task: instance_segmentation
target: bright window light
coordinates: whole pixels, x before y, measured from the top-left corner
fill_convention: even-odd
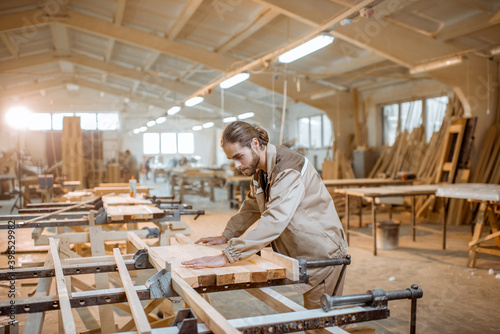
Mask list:
[[[255,114],[252,112],[247,112],[249,113],[244,113],[239,115],[238,118],[239,119],[245,119],[253,117]]]
[[[236,75],[220,83],[220,88],[226,89],[234,86],[248,79],[250,75],[246,72],[244,72]]]
[[[278,57],[278,61],[282,63],[290,63],[305,56],[314,52],[332,43],[334,39],[334,37],[328,34],[322,34],[289,51],[283,54]]]
[[[109,112],[107,113],[98,113],[97,116],[98,125],[98,129],[101,130],[109,131],[118,130],[119,126],[119,114],[115,112]]]
[[[144,154],[159,154],[160,152],[160,146],[159,133],[144,133],[143,136],[143,150]]]
[[[198,131],[202,129],[203,127],[200,125],[196,125],[198,126],[193,126],[192,129],[194,131]]]
[[[173,154],[177,153],[177,137],[176,133],[161,133],[161,153],[164,154]]]
[[[29,129],[32,130],[51,130],[51,114],[47,113],[32,113],[27,120],[28,122],[29,120]]]
[[[81,117],[81,122],[80,120],[82,130],[96,130],[97,128],[97,122],[96,113],[76,113],[75,116]]]
[[[147,129],[147,127],[145,126],[143,126],[139,128],[140,133],[141,132],[145,132]]]
[[[204,128],[209,128],[214,126],[214,122],[208,122],[206,123],[205,123],[201,126]]]
[[[227,117],[223,119],[224,124],[225,123],[228,123],[233,122],[237,120],[237,117]]]
[[[164,116],[157,118],[156,121],[157,124],[161,124],[165,122],[166,121],[166,117],[162,117]]]
[[[179,112],[182,109],[178,106],[175,106],[171,108],[167,111],[168,115],[173,115]],[[186,104],[187,106],[187,103]]]
[[[72,117],[75,115],[72,113],[54,113],[52,116],[52,129],[55,130],[62,130],[63,128],[63,118],[66,117]]]
[[[134,132],[132,133],[137,134],[141,132],[139,128],[137,128],[132,131]]]
[[[193,154],[194,152],[194,138],[193,133],[178,133],[178,153],[183,154]]]
[[[197,96],[190,99],[189,99],[185,102],[185,106],[190,107],[194,106],[204,101],[204,98],[199,96]]]
[[[6,116],[6,121],[12,128],[17,129],[23,129],[27,127],[28,125],[28,120],[30,119],[31,115],[31,111],[25,107],[21,106],[17,106],[12,108],[7,111]]]
[[[146,125],[148,126],[146,127],[151,127],[155,125],[156,125],[156,121],[152,120],[153,121],[148,121]]]

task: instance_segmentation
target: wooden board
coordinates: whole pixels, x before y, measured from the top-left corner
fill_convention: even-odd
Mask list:
[[[110,195],[110,196],[107,195],[102,197],[103,204],[105,208],[106,208],[111,205],[113,206],[118,205],[137,205],[141,204],[146,205],[152,205],[152,202],[149,200],[136,197],[132,197],[131,198],[129,194],[119,194],[121,195],[114,196]]]
[[[357,178],[353,179],[324,179],[323,181],[326,187],[357,186],[364,186],[393,185],[399,185],[412,184],[414,181],[410,180],[390,179],[374,178]]]
[[[129,193],[130,190],[128,186],[126,187],[95,187],[94,190],[94,194],[97,196],[102,196],[108,194],[115,193],[113,194]],[[137,187],[137,193],[144,193],[149,195],[149,191],[150,187],[138,186]]]
[[[133,220],[144,219],[146,220],[151,219],[158,219],[164,217],[165,215],[164,211],[152,205],[117,205],[115,206],[109,206],[106,208],[106,212],[109,218],[113,221]]]
[[[156,258],[161,262],[170,262],[173,273],[175,272],[192,287],[221,285],[254,282],[264,282],[268,280],[286,278],[286,267],[275,264],[256,255],[253,256],[246,260],[242,261],[219,268],[209,268],[199,269],[189,268],[181,264],[181,262],[195,258],[206,256],[212,256],[221,254],[220,247],[215,247],[200,245],[189,244],[185,245],[180,245],[160,247],[153,247],[149,249],[151,255]]]
[[[435,193],[440,186],[438,185],[413,185],[411,186],[384,186],[380,187],[360,188],[356,188],[336,189],[335,192],[337,193],[346,194],[354,196],[365,197],[375,197],[398,196],[427,195]],[[442,188],[445,185],[441,185]]]

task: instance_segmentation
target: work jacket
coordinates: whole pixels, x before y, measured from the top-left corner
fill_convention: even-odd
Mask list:
[[[332,199],[318,173],[305,157],[285,147],[267,144],[267,173],[259,169],[253,176],[249,192],[238,213],[231,218],[222,234],[228,241],[228,245],[223,252],[231,263],[246,259],[270,244],[276,252],[295,258],[303,258],[307,260],[345,257],[347,246],[343,229]],[[309,284],[297,290],[303,293],[319,284],[334,269],[330,267],[307,269],[310,276]]]

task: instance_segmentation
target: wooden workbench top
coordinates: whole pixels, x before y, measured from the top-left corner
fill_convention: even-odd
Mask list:
[[[165,215],[164,211],[160,209],[153,205],[115,205],[106,207],[106,212],[109,218],[113,221],[136,220],[145,219],[143,220],[154,219],[158,219],[164,217]]]
[[[339,187],[344,186],[367,186],[388,185],[408,185],[413,183],[413,180],[388,179],[376,178],[356,178],[352,179],[323,179],[325,186]]]
[[[426,195],[434,194],[439,187],[444,187],[444,185],[404,185],[400,186],[383,186],[379,187],[357,188],[352,188],[336,189],[335,192],[338,193],[362,197],[376,197],[399,196]]]
[[[111,205],[152,205],[152,201],[138,197],[132,197],[128,194],[121,194],[119,195],[114,196],[112,195],[108,195],[102,196],[102,199],[104,207],[106,208]]]

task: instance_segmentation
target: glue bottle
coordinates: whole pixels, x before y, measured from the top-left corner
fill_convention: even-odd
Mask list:
[[[130,196],[132,197],[136,197],[137,189],[137,180],[133,177],[135,176],[131,176],[131,179],[129,181],[129,188]]]

